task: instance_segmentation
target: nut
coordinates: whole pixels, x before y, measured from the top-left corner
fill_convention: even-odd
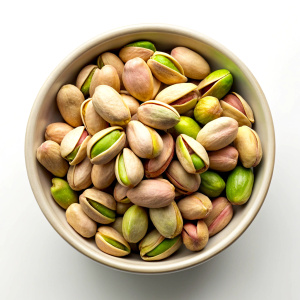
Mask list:
[[[183,242],[187,249],[191,250],[192,251],[199,251],[201,250],[207,245],[209,237],[209,234],[207,226],[204,221],[200,220],[197,222],[197,226],[191,223],[186,223],[183,228],[182,235]]]
[[[112,160],[105,164],[97,165],[93,165],[91,175],[91,179],[93,184],[96,188],[100,190],[104,189],[108,187],[112,184],[116,177],[115,174],[115,161],[113,158]]]
[[[94,80],[94,75],[97,69],[98,69],[96,65],[87,65],[80,71],[77,77],[76,83],[76,87],[82,92],[85,97],[87,97],[91,94],[90,92],[90,88],[91,84],[95,79]]]
[[[187,135],[195,139],[196,139],[197,136],[201,129],[201,128],[197,122],[193,119],[189,117],[185,116],[181,116],[180,119],[179,123],[169,130],[168,131],[176,138],[178,135],[183,134]]]
[[[156,50],[154,44],[148,41],[136,41],[125,46],[120,50],[119,55],[123,62],[125,63],[131,59],[138,57],[142,59],[146,62],[153,54]]]
[[[60,145],[62,140],[66,134],[72,130],[74,128],[69,125],[65,123],[59,122],[55,122],[57,123],[52,123],[47,126],[45,133],[45,140],[51,140],[59,144]]]
[[[211,169],[218,171],[225,172],[233,170],[236,166],[238,161],[238,156],[239,154],[235,147],[230,146],[221,149],[220,150],[208,152],[209,159],[210,165],[210,169]]]
[[[215,172],[211,171],[207,171],[204,173],[200,174],[201,178],[201,184],[199,190],[202,193],[208,196],[209,197],[217,197],[221,194],[225,187],[225,183],[221,176]]]

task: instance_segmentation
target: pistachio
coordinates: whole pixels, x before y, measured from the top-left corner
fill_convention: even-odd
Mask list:
[[[122,185],[118,182],[117,182],[114,189],[113,195],[116,201],[120,203],[130,203],[130,201],[128,197],[126,196],[127,192],[130,188]]]
[[[196,192],[182,199],[178,202],[178,207],[183,217],[184,218],[188,220],[196,220],[205,218],[208,216],[212,209],[212,204],[210,200],[206,195]]]
[[[205,172],[209,166],[209,160],[208,155],[204,147],[198,142],[194,139],[187,135],[182,134],[177,137],[176,142],[176,152],[178,159],[185,170],[187,172],[192,174],[201,173]]]
[[[198,134],[196,139],[199,143],[203,145],[206,150],[218,150],[223,148],[233,142],[236,137],[238,130],[238,125],[237,121],[231,118],[227,117],[221,117],[206,124],[201,130]]]
[[[180,120],[180,116],[178,112],[174,108],[169,105],[159,101],[154,100],[150,100],[145,102],[139,107],[137,112],[139,121],[153,128],[157,129],[166,130],[176,125]]]
[[[146,234],[148,227],[148,217],[147,213],[145,209],[136,205],[133,205],[126,211],[123,218],[122,227],[122,232],[125,239],[126,240],[131,243],[136,243],[140,241]]]
[[[167,206],[160,208],[150,208],[149,211],[150,218],[153,224],[160,234],[167,238],[173,238],[181,233],[183,226],[183,222],[181,214],[175,201],[171,201],[173,202]]]
[[[96,188],[101,190],[106,188],[110,186],[116,178],[115,173],[115,161],[113,158],[112,160],[105,164],[97,165],[93,165],[91,175],[91,179],[93,184]]]
[[[116,125],[125,126],[129,122],[131,117],[129,108],[128,107],[121,96],[116,90],[109,86],[105,85],[101,85],[96,87],[95,92],[92,99],[92,102],[96,111],[101,117],[112,125]]]
[[[156,95],[163,89],[163,85],[159,80],[154,77],[153,78],[153,93],[151,99],[155,99]]]
[[[236,167],[239,153],[238,152],[235,148],[231,146],[227,146],[227,147],[220,149],[220,150],[208,152],[209,160],[210,164],[209,168],[214,170],[224,172],[230,171],[234,169]]]
[[[90,94],[90,87],[93,80],[94,82],[94,75],[96,70],[98,69],[96,65],[87,65],[81,70],[77,77],[76,82],[76,87],[81,90],[81,91],[85,97],[88,97]]]
[[[119,257],[128,255],[131,251],[131,249],[129,245],[125,239],[123,238],[121,234],[111,227],[107,226],[100,226],[95,236],[96,245],[97,245],[100,250],[110,255]]]
[[[181,116],[180,119],[179,123],[169,130],[170,133],[176,138],[178,135],[183,134],[187,135],[195,139],[196,139],[197,136],[201,129],[201,128],[197,122],[193,119],[189,117],[185,116]]]
[[[199,190],[201,192],[209,197],[217,197],[221,194],[225,187],[225,183],[221,176],[215,172],[211,171],[207,171],[204,173],[200,174],[201,178],[201,184]]]
[[[82,125],[82,122],[80,114],[80,108],[85,99],[83,94],[82,93],[76,86],[69,84],[62,86],[58,93],[56,98],[57,104],[59,110],[61,115],[66,122],[73,127],[77,127]]]
[[[209,234],[210,237],[216,234],[226,227],[231,220],[233,215],[233,209],[231,203],[224,197],[220,197],[213,200],[212,203],[213,208],[209,215],[204,220],[208,228]]]
[[[209,75],[210,71],[210,68],[208,64],[202,56],[201,56],[197,53],[185,47],[176,47],[171,51],[171,55],[179,62],[183,69],[186,76],[190,78],[200,80],[204,78]]]
[[[110,127],[100,131],[93,136],[90,140],[87,146],[87,154],[93,164],[105,164],[112,160],[123,148],[125,146],[126,138],[123,128],[118,126],[113,126],[115,127]]]
[[[128,107],[130,111],[131,116],[132,116],[137,113],[138,108],[140,105],[138,101],[133,97],[130,95],[124,93],[124,91],[122,92],[121,90],[121,96]]]
[[[60,145],[53,141],[49,140],[41,144],[37,150],[36,155],[39,162],[41,164],[50,172],[55,176],[59,177],[63,177],[67,174],[69,166],[67,162],[61,157],[60,152]]]
[[[148,41],[137,41],[132,43],[131,43],[122,48],[119,53],[119,56],[122,60],[125,63],[131,59],[138,57],[142,59],[146,62],[153,54],[156,50],[154,44]]]
[[[117,206],[116,210],[118,215],[124,215],[126,212],[133,204],[132,202],[127,203],[117,202]]]
[[[65,123],[59,122],[55,122],[57,123],[52,123],[47,126],[45,133],[45,140],[51,140],[59,144],[60,145],[62,140],[66,134],[72,130],[74,128],[69,125]]]
[[[209,234],[207,226],[203,220],[199,220],[196,227],[193,223],[186,223],[183,228],[182,235],[183,242],[187,249],[191,250],[192,251],[199,251],[201,250],[207,245],[209,237]]]
[[[77,203],[73,203],[67,208],[66,213],[66,218],[68,223],[75,231],[81,235],[86,238],[89,238],[95,235],[97,230],[97,226],[96,222],[91,219],[86,215],[82,209],[81,205]]]
[[[254,175],[251,169],[244,168],[243,166],[237,166],[229,175],[227,180],[226,187],[226,195],[228,199],[232,204],[237,205],[241,205],[247,202],[249,199],[251,195],[254,182]]]
[[[132,202],[137,205],[144,207],[153,208],[158,208],[166,206],[170,204],[174,200],[175,196],[175,189],[173,185],[169,181],[162,179],[149,179],[147,180],[143,180],[135,187],[127,191],[127,196],[130,200]]]
[[[138,121],[132,121],[127,124],[126,132],[129,145],[133,152],[138,156],[142,158],[146,158],[150,159],[159,156],[162,151],[163,146],[163,142],[159,134],[153,129],[145,125]]]
[[[79,202],[78,201],[78,197],[77,193],[72,190],[69,185],[66,181],[60,178],[53,178],[52,181],[51,194],[54,199],[58,205],[60,205],[62,208],[67,209],[71,204]]]
[[[121,217],[117,217],[114,222],[110,224],[111,227],[116,230],[119,234],[123,236],[122,229],[123,216]]]
[[[262,149],[260,139],[257,133],[252,129],[247,126],[242,126],[240,127],[239,127],[237,135],[235,140],[234,141],[234,145],[239,153],[239,157],[242,163],[245,168],[249,168],[257,166],[260,162],[262,158]]]

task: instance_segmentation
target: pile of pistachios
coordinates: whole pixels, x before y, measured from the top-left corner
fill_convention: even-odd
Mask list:
[[[53,175],[51,193],[56,203],[66,210],[66,220],[78,234],[85,238],[94,238],[99,250],[114,256],[125,256],[133,252],[139,252],[142,259],[148,261],[160,260],[169,257],[183,245],[191,251],[200,251],[207,245],[209,238],[222,230],[231,220],[234,214],[233,206],[245,204],[251,196],[254,181],[253,168],[260,163],[262,156],[261,140],[252,128],[254,121],[252,109],[242,96],[231,90],[233,77],[229,70],[222,69],[211,72],[210,67],[204,58],[194,51],[184,47],[175,47],[170,53],[158,52],[154,44],[148,41],[136,41],[114,51],[100,54],[98,58],[79,72],[75,85],[69,84],[62,86],[57,95],[57,106],[65,122],[58,122],[48,125],[45,132],[45,141],[37,150],[37,160]]]

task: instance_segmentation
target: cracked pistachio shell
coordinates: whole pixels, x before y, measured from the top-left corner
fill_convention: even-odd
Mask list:
[[[238,122],[232,118],[226,117],[221,117],[206,124],[201,130],[198,134],[196,140],[207,150],[212,151],[221,149],[227,146],[233,142],[237,135],[238,131]]]
[[[176,204],[174,200],[172,203],[165,207],[159,208],[150,208],[149,211],[150,218],[153,224],[160,234],[167,238],[173,238],[181,233],[183,226],[183,220],[177,204]]]
[[[123,128],[118,126],[109,127],[100,131],[93,136],[90,140],[87,146],[87,154],[90,159],[92,164],[105,164],[112,160],[122,150],[125,145],[126,141],[126,136]],[[96,153],[100,151],[99,155]],[[93,147],[99,147],[97,149]],[[102,140],[100,144],[98,143]]]
[[[57,123],[52,123],[47,126],[45,133],[45,140],[51,140],[59,144],[60,145],[65,135],[69,132],[74,129],[74,128],[69,125],[65,123],[59,122],[55,122]]]
[[[173,160],[166,171],[166,175],[167,177],[170,181],[175,186],[178,191],[184,194],[190,194],[197,191],[200,185],[201,181],[200,175],[198,174],[191,174],[187,172],[186,171],[180,163],[179,161],[175,160]]]
[[[233,170],[236,166],[238,161],[238,157],[239,155],[237,149],[231,146],[226,147],[216,151],[212,151],[208,152],[209,159],[210,165],[210,169],[218,171],[225,172]]]
[[[194,51],[188,48],[184,47],[176,47],[171,51],[171,55],[179,62],[182,67],[184,71],[184,74],[189,78],[199,80],[203,79],[210,74],[210,67],[204,58]]]
[[[126,89],[133,97],[143,102],[151,99],[153,92],[154,87],[152,74],[148,66],[143,59],[139,58],[135,58],[130,60],[125,64],[124,71],[122,77],[123,82]]]
[[[191,223],[186,223],[183,228],[182,235],[183,242],[187,249],[191,250],[192,251],[199,251],[203,249],[207,244],[209,239],[209,234],[207,226],[203,220],[199,220],[197,223],[197,226]]]
[[[131,116],[132,116],[137,113],[138,107],[139,109],[140,104],[135,98],[130,95],[127,94],[121,91],[121,96],[128,107],[130,111]]]
[[[124,215],[125,213],[133,204],[132,202],[126,203],[117,202],[117,208],[116,210],[118,215]]]
[[[122,232],[125,239],[126,240],[131,243],[136,243],[140,241],[146,234],[148,227],[148,216],[146,210],[142,207],[135,205],[133,205],[126,211],[123,217],[122,228]]]
[[[241,126],[246,125],[246,126],[251,127],[252,127],[252,123],[254,123],[254,117],[253,112],[250,106],[249,105],[239,94],[232,92],[232,93],[225,96],[220,102],[223,111],[222,115],[225,116],[233,118],[238,121],[240,127]]]
[[[132,202],[137,205],[144,207],[151,208],[158,208],[166,206],[170,204],[174,200],[175,196],[175,189],[173,185],[168,181],[164,179],[146,179],[148,180],[143,180],[135,187],[127,191],[127,196],[130,200]]]
[[[121,185],[118,181],[115,186],[113,194],[116,201],[120,203],[130,203],[130,201],[128,197],[126,196],[127,192],[130,188],[122,185]]]
[[[212,204],[210,199],[205,195],[201,193],[197,192],[190,195],[189,195],[182,199],[178,202],[178,207],[182,215],[182,217],[188,220],[196,220],[205,218],[208,216],[212,209]]]
[[[80,195],[79,200],[81,206],[83,210],[90,218],[98,223],[107,224],[111,223],[115,221],[116,213],[116,201],[111,195],[93,188],[87,189]]]
[[[102,251],[110,255],[120,257],[130,254],[131,250],[130,246],[120,233],[113,228],[108,226],[100,226],[95,236],[95,239],[97,247]]]
[[[74,203],[70,205],[66,211],[66,218],[68,223],[75,231],[81,235],[86,238],[89,238],[95,235],[97,230],[97,223],[88,217],[84,212],[80,204],[76,203]]]
[[[97,69],[98,69],[96,65],[88,65],[84,67],[79,73],[76,80],[76,87],[81,90],[81,91],[85,97],[88,97],[90,94],[90,87],[92,83],[94,80],[94,75]]]
[[[105,164],[97,165],[93,165],[91,175],[92,182],[95,187],[100,190],[104,189],[108,187],[112,184],[116,177],[115,176],[115,161],[113,158],[112,160]]]
[[[183,83],[187,81],[187,79],[184,75],[184,72],[182,67],[176,59],[167,53],[156,51],[152,57],[147,61],[147,63],[151,70],[154,76],[160,81],[166,84],[170,84]],[[157,59],[160,58],[162,59]]]
[[[205,172],[209,167],[209,160],[208,155],[204,147],[198,142],[194,139],[187,135],[182,134],[177,137],[176,142],[176,151],[177,157],[183,167],[187,172],[192,174],[201,173]]]
[[[131,118],[130,111],[128,107],[121,96],[116,90],[109,86],[105,85],[101,85],[96,87],[95,92],[92,98],[92,102],[96,111],[105,121],[109,122],[112,126],[116,125],[123,126],[127,125]]]
[[[218,197],[212,201],[212,209],[210,213],[204,220],[208,228],[209,234],[210,237],[216,234],[226,227],[231,220],[233,215],[233,208],[230,202],[224,197]]]
[[[140,253],[141,258],[146,261],[156,261],[161,260],[168,257],[178,250],[182,244],[182,240],[180,234],[172,239],[168,239],[164,237],[155,229],[146,235],[139,245]]]
[[[68,133],[66,134],[61,143],[61,156],[65,159],[69,161],[70,165],[75,165],[81,162],[86,156],[86,151],[87,145],[91,137],[88,134],[84,126],[79,126]]]
[[[59,177],[63,177],[67,174],[69,166],[69,164],[61,157],[60,152],[60,145],[53,141],[49,140],[50,141],[46,141],[39,146],[36,153],[37,161],[38,159],[39,163],[55,176]]]
[[[165,171],[172,160],[174,155],[175,142],[171,135],[168,133],[166,133],[161,136],[163,143],[163,149],[161,153],[158,157],[152,159],[146,160],[144,164],[145,176],[148,178],[154,178],[159,176]]]
[[[179,123],[169,130],[169,131],[175,138],[179,135],[181,134],[185,134],[195,139],[196,139],[197,136],[201,128],[197,122],[193,119],[190,117],[185,116],[181,116],[180,119]]]
[[[82,122],[80,114],[80,108],[85,99],[84,96],[80,90],[76,86],[69,84],[62,86],[57,95],[56,102],[57,100],[57,105],[61,115],[66,122],[73,127],[77,127],[82,125]]]
[[[245,168],[249,168],[257,166],[260,162],[262,158],[262,148],[261,144],[260,139],[256,132],[252,129],[247,126],[242,126],[240,127],[239,127],[237,135],[234,141],[234,145],[237,150],[239,154],[239,158]]]
[[[205,79],[201,81],[198,87],[198,91],[199,90],[201,94],[201,98],[207,96],[213,96],[219,99],[222,99],[229,91],[231,87],[233,82],[233,78],[229,70],[224,69],[220,69],[215,71],[208,75]]]
[[[78,191],[88,188],[92,183],[91,178],[92,165],[89,160],[87,156],[82,162],[76,165],[71,165],[69,168],[67,175],[67,180],[70,186],[73,190]]]
[[[128,148],[124,148],[119,154],[117,157],[115,167],[115,171],[116,177],[118,181],[120,184],[131,188],[132,187],[136,186],[143,178],[144,174],[144,170],[143,165],[140,159],[135,155],[133,151]]]
[[[171,106],[165,103],[155,100],[150,100],[145,102],[139,107],[137,112],[138,116],[138,120],[144,124],[156,129],[166,130],[176,125],[180,120],[180,116],[178,112]]]
[[[215,172],[209,170],[204,173],[200,174],[201,178],[201,184],[199,190],[201,192],[209,197],[217,197],[221,194],[225,187],[225,182],[221,176]]]
[[[159,156],[162,151],[163,147],[163,142],[159,134],[153,129],[149,127],[138,121],[132,120],[134,121],[129,122],[126,129],[126,133],[129,145],[133,152],[138,156],[142,158],[146,158],[150,159]]]

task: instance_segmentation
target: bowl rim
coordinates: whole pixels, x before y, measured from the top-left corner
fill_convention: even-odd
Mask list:
[[[33,104],[29,117],[26,130],[25,143],[25,157],[27,173],[32,190],[38,205],[49,222],[59,235],[64,239],[72,246],[83,254],[92,259],[109,267],[120,270],[136,273],[155,274],[179,271],[196,266],[210,259],[228,247],[239,238],[252,222],[263,204],[269,188],[273,174],[275,159],[275,134],[273,122],[270,110],[265,96],[260,86],[254,76],[242,61],[235,55],[220,43],[209,37],[197,31],[175,25],[163,24],[151,24],[145,23],[116,28],[98,35],[84,43],[73,51],[64,59],[59,63],[46,80],[40,90]],[[199,40],[218,50],[225,55],[236,64],[245,75],[255,89],[263,107],[268,133],[268,137],[269,151],[267,155],[267,163],[265,175],[261,184],[261,190],[259,191],[257,205],[247,214],[238,230],[228,236],[206,255],[201,260],[196,256],[186,261],[182,261],[163,265],[157,265],[149,264],[149,266],[141,265],[132,266],[129,262],[117,262],[108,258],[102,259],[92,253],[83,245],[79,244],[66,234],[55,219],[48,208],[45,201],[39,199],[43,193],[42,187],[35,180],[38,176],[37,170],[33,168],[33,164],[36,159],[35,154],[32,150],[34,145],[34,138],[31,133],[34,129],[38,113],[42,106],[42,100],[46,94],[46,90],[51,86],[62,71],[71,63],[83,53],[103,42],[118,37],[139,32],[158,32],[182,35],[189,38]]]

